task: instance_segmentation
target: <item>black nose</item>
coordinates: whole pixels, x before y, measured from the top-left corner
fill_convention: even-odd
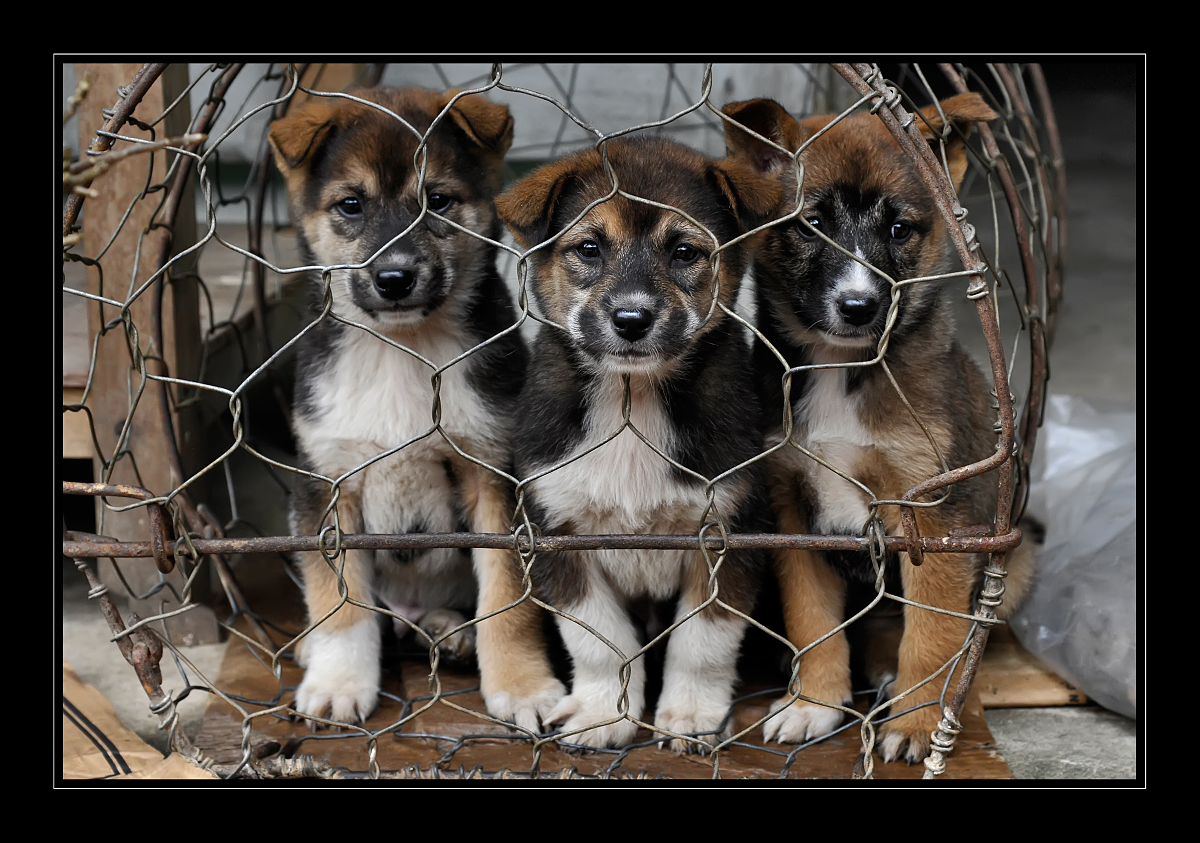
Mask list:
[[[399,301],[407,297],[412,291],[416,284],[416,274],[412,270],[402,269],[382,269],[375,272],[374,282],[377,289],[382,297],[391,301]]]
[[[839,310],[844,319],[853,326],[860,327],[871,322],[875,317],[879,307],[879,301],[873,296],[854,296],[841,299],[838,303]]]
[[[617,335],[630,342],[635,342],[643,338],[649,331],[654,321],[654,312],[646,308],[636,309],[619,309],[612,313],[612,322]]]

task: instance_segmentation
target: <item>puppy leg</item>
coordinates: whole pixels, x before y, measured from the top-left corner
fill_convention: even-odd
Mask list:
[[[476,549],[472,554],[479,592],[476,617],[499,613],[477,624],[475,643],[481,677],[481,691],[490,714],[532,732],[539,732],[552,710],[565,696],[566,688],[554,677],[541,627],[542,610],[529,599],[514,605],[523,595],[519,563],[512,550]],[[464,498],[475,532],[506,533],[512,508],[504,489],[489,472],[472,465],[465,470]]]
[[[775,556],[775,569],[780,586],[787,636],[792,645],[802,650],[844,622],[846,584],[817,552],[800,549],[778,551]],[[852,700],[849,643],[843,630],[801,656],[799,669],[800,691],[805,697],[835,704],[849,705]],[[837,709],[800,700],[789,703],[790,694],[774,702],[772,709],[776,714],[764,724],[764,739],[790,743],[800,743],[831,732],[841,724],[844,714]],[[802,534],[807,532],[807,524],[789,503],[778,508],[780,532]]]
[[[817,553],[805,550],[787,550],[777,553],[776,570],[779,579],[788,639],[798,649],[802,650],[841,624],[844,620],[845,582]],[[812,699],[847,706],[852,700],[849,645],[844,631],[840,631],[800,657],[800,693]],[[797,744],[830,733],[842,723],[843,713],[837,709],[801,700],[789,703],[790,694],[774,702],[771,710],[779,712],[764,724],[764,739]]]
[[[618,705],[622,692],[621,664],[640,649],[635,630],[621,600],[598,569],[598,561],[582,553],[586,585],[580,596],[560,608],[601,634],[612,646],[575,622],[561,617],[556,618],[565,645],[573,661],[573,679],[571,693],[560,701],[548,715],[548,722],[560,724],[563,733],[584,729],[578,734],[565,736],[564,740],[598,748],[623,746],[633,739],[638,726],[626,718],[609,723],[619,716]],[[644,658],[638,658],[629,665],[627,716],[641,719],[644,708],[645,678]]]
[[[339,585],[343,580],[348,598],[369,605],[372,591],[373,563],[370,551],[348,550],[331,566],[319,552],[298,553],[310,623],[321,622],[305,638],[303,644],[305,675],[296,693],[295,708],[300,714],[348,722],[364,721],[376,707],[381,675],[380,659],[381,634],[376,613],[342,601]],[[339,506],[343,532],[357,532],[361,520],[355,504],[344,496]],[[310,523],[293,525],[299,534],[313,534],[312,519]]]
[[[892,688],[893,695],[911,688],[939,669],[962,647],[970,626],[969,621],[909,605],[904,605],[904,630],[899,649],[897,678]],[[916,567],[909,562],[907,554],[900,554],[900,563],[904,595],[907,599],[961,613],[969,613],[976,568],[970,556],[949,554],[927,554],[923,565]],[[910,764],[919,762],[928,754],[931,735],[943,714],[939,699],[947,678],[945,672],[893,705],[894,712],[931,701],[935,704],[913,711],[883,725],[879,745],[880,756],[887,762],[904,756]],[[962,664],[961,659],[948,687],[953,694]],[[940,535],[932,525],[921,525],[922,535]]]
[[[718,731],[729,712],[736,678],[736,666],[739,649],[748,624],[741,617],[715,605],[710,605],[698,614],[686,620],[669,635],[665,661],[663,689],[658,702],[655,721],[656,727],[678,733],[691,734]],[[697,562],[681,596],[675,618],[676,623],[709,597],[707,566],[701,558]],[[673,752],[704,751],[698,744],[678,739],[670,739],[668,745]],[[701,740],[713,745],[729,735],[727,726],[718,734],[699,735]],[[719,593],[729,602],[727,589]]]

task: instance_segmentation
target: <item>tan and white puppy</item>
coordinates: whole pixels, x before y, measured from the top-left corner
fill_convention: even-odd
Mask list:
[[[763,530],[768,514],[758,464],[732,471],[762,451],[759,409],[744,330],[717,305],[731,306],[750,256],[745,240],[718,251],[746,231],[775,203],[777,186],[738,162],[715,162],[675,142],[653,139],[609,141],[606,164],[596,149],[573,155],[535,171],[497,199],[497,212],[529,254],[529,285],[543,314],[557,325],[539,327],[516,431],[515,457],[518,476],[526,479],[526,511],[544,534],[697,534],[704,524],[719,521],[731,532]],[[671,601],[677,627],[667,641],[662,689],[654,720],[656,729],[697,739],[669,739],[676,751],[701,749],[718,739],[730,706],[746,620],[710,599],[714,591],[727,606],[749,614],[759,582],[760,553],[730,551],[714,575],[698,550],[606,550],[539,554],[533,566],[534,587],[541,599],[579,620],[557,619],[574,667],[571,693],[550,714],[568,740],[592,747],[622,746],[633,740],[646,700],[645,640],[629,613],[640,601]],[[706,485],[715,481],[715,508],[710,508]],[[630,659],[627,687],[621,665]],[[623,193],[612,196],[614,175]]]
[[[503,181],[503,157],[512,140],[513,123],[507,108],[482,98],[414,89],[371,89],[354,93],[382,109],[343,98],[316,98],[270,126],[270,144],[287,184],[292,215],[307,263],[328,268],[312,275],[311,320],[298,349],[293,427],[302,469],[327,479],[304,476],[297,482],[290,513],[294,534],[314,535],[330,524],[331,481],[339,479],[336,509],[343,533],[507,532],[515,501],[495,475],[458,452],[508,472],[516,397],[524,380],[527,358],[510,295],[495,268],[495,240],[500,230],[492,202]],[[435,549],[424,551],[346,550],[340,575],[318,552],[299,554],[310,624],[301,652],[306,671],[294,705],[303,716],[362,721],[375,709],[380,685],[381,615],[366,607],[383,606],[404,620],[392,620],[401,635],[415,623],[446,657],[466,658],[477,649],[483,696],[491,714],[533,731],[566,692],[551,671],[541,632],[539,610],[529,601],[448,637],[471,613],[488,614],[518,599],[522,592],[514,558],[506,551]],[[423,135],[428,137],[424,182],[413,160]],[[442,373],[436,403],[431,366],[442,366],[475,349]]]
[[[939,450],[951,469],[987,458],[996,450],[995,413],[984,376],[956,339],[947,282],[901,283],[956,269],[943,219],[914,168],[878,118],[864,112],[839,121],[800,154],[804,168],[800,218],[770,229],[754,263],[760,330],[790,366],[829,365],[795,373],[787,407],[782,386],[784,366],[760,341],[754,355],[764,395],[769,445],[782,442],[785,415],[793,417],[792,446],[775,451],[770,461],[770,488],[779,530],[789,534],[863,535],[873,500],[898,500],[909,489],[944,470]],[[848,583],[875,588],[876,574],[866,553],[790,550],[775,555],[788,636],[795,647],[806,648],[845,621]],[[886,560],[888,592],[955,612],[970,613],[986,557],[960,554],[928,554],[919,568],[904,555]],[[906,604],[896,670],[891,687],[894,693],[913,687],[942,667],[964,643],[970,622]],[[956,190],[968,168],[965,140],[974,122],[996,117],[978,94],[965,94],[925,109],[917,120],[941,161],[943,118],[954,127],[945,138],[945,159]],[[940,506],[914,509],[922,536],[944,536],[952,529],[993,523],[997,497],[996,476],[990,473],[953,486]],[[841,631],[800,658],[800,693],[839,706],[851,703],[850,655],[846,635]],[[725,115],[792,152],[834,121],[834,114],[796,120],[774,101],[761,99],[726,105]],[[780,181],[785,198],[774,213],[779,218],[794,210],[797,184],[792,159],[732,124],[726,125],[729,154]],[[828,733],[842,722],[840,710],[785,697],[775,705],[779,713],[765,724],[765,738],[797,743]],[[923,758],[942,711],[928,704],[884,724],[878,747],[885,760]],[[1006,611],[1018,602],[1030,574],[1029,553],[1010,554]],[[904,708],[937,700],[945,680],[945,672],[898,703]],[[902,535],[899,506],[884,505],[877,510],[888,535]],[[887,327],[893,296],[898,302],[882,365],[873,361]],[[812,452],[837,472],[799,450]]]

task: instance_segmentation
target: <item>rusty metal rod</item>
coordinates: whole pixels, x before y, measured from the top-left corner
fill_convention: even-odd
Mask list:
[[[125,88],[125,93],[113,107],[111,116],[101,130],[116,134],[126,122],[142,99],[166,68],[168,63],[146,63]],[[65,238],[69,234],[82,207],[85,196],[74,192],[68,196],[64,212],[62,233]],[[113,138],[97,134],[89,146],[88,151],[92,153],[104,152],[112,146]]]
[[[175,219],[192,172],[192,159],[188,156],[182,156],[159,223],[166,233],[161,242],[155,265],[156,272],[168,262],[174,241]],[[172,411],[167,381],[159,380],[158,385],[160,400],[158,404],[162,427],[165,433],[164,453],[170,462],[169,469],[179,483],[188,475],[184,473],[178,444],[179,440]],[[221,101],[245,64],[235,62],[224,70],[213,86],[204,108],[196,122],[196,131],[206,133],[219,113]],[[165,272],[155,283],[152,329],[154,341],[159,349],[166,350],[162,314],[165,289],[168,279]],[[185,497],[186,493],[181,493],[179,499],[187,503],[184,509],[185,519],[194,509]],[[160,375],[169,375],[164,357],[157,366]],[[201,529],[202,522],[188,517],[190,529]],[[197,144],[187,147],[191,152],[198,148]]]
[[[171,573],[175,563],[171,548],[174,542],[170,519],[160,503],[149,503],[147,507],[150,531],[150,541],[144,543],[151,551],[140,555],[153,557],[157,568],[162,573]],[[62,494],[101,496],[127,497],[139,500],[149,500],[157,497],[149,491],[132,485],[86,483],[63,481]]]
[[[1019,426],[1021,447],[1019,458],[1022,466],[1017,479],[1027,497],[1029,469],[1036,443],[1037,431],[1040,427],[1048,377],[1048,363],[1045,352],[1047,341],[1043,322],[1048,303],[1039,301],[1039,286],[1030,241],[1030,234],[1011,169],[999,146],[991,129],[986,123],[979,123],[978,129],[987,158],[993,165],[1009,207],[1020,256],[1025,283],[1025,316],[1029,325],[1031,354],[1029,394],[1023,408]],[[965,81],[949,63],[943,63],[940,68],[958,93],[967,93],[969,89]],[[1022,506],[1016,508],[1015,517],[1019,517]]]
[[[972,283],[983,283],[984,265],[974,253],[960,223],[965,214],[948,179],[921,135],[913,117],[901,105],[898,97],[890,99],[892,92],[870,65],[838,64],[835,69],[862,94],[876,92],[880,98],[879,116],[900,145],[910,156],[946,222],[963,266],[976,273]],[[996,452],[989,458],[931,478],[907,491],[902,499],[913,501],[956,482],[999,468],[995,532],[1008,534],[1012,499],[1013,454],[1016,431],[1004,354],[991,295],[980,295],[975,301],[987,344],[995,388],[1000,427]],[[984,606],[978,614],[984,622],[977,626],[960,673],[955,695],[943,712],[943,719],[933,737],[934,746],[926,765],[928,778],[938,773],[953,743],[966,695],[972,684],[988,636],[990,607]],[[919,565],[924,549],[912,507],[902,507],[901,516],[911,561]],[[996,548],[993,561],[1003,573],[1004,553]],[[996,579],[989,574],[987,588]]]
[[[346,549],[408,549],[459,548],[518,549],[524,553],[529,551],[529,539],[500,533],[430,533],[426,534],[343,534],[340,546]],[[699,540],[696,535],[602,535],[537,536],[532,546],[535,552],[618,549],[686,550],[696,548]],[[705,537],[704,544],[709,549],[797,549],[866,551],[868,538],[814,535],[746,533],[728,535],[724,542],[720,536]],[[250,538],[193,539],[191,543],[199,554],[273,554],[320,550],[320,539],[315,536],[278,536]],[[1018,546],[1022,538],[1020,529],[996,537],[955,536],[922,538],[923,551],[930,553],[977,553],[1002,552]],[[78,558],[97,557],[136,558],[153,555],[150,542],[64,541],[64,555]],[[905,537],[884,537],[884,546],[890,552],[902,552],[909,548]]]
[[[889,102],[892,92],[870,65],[853,65],[836,63],[832,66],[861,94],[876,93],[883,102],[877,113],[900,146],[912,159],[920,177],[925,183],[946,223],[962,264],[982,283],[985,267],[971,249],[959,222],[963,213],[953,188],[921,134],[914,117],[903,108],[898,97]],[[975,299],[988,349],[998,403],[1001,430],[996,452],[988,458],[930,478],[907,491],[901,498],[906,501],[914,501],[946,487],[1000,467],[1011,458],[1015,437],[1015,428],[1002,341],[995,318],[994,305],[989,294]],[[910,545],[907,549],[913,564],[921,564],[924,549],[912,507],[901,507],[901,520]],[[1000,478],[997,508],[1007,511],[1011,508],[1012,493],[1011,482]]]
[[[1041,105],[1041,120],[1046,132],[1051,154],[1050,164],[1054,172],[1055,200],[1052,217],[1057,226],[1047,226],[1045,242],[1047,269],[1047,300],[1045,304],[1046,342],[1047,348],[1053,341],[1056,313],[1061,300],[1068,246],[1068,228],[1069,216],[1066,208],[1067,194],[1064,156],[1052,102],[1040,63],[1030,66],[1030,74]]]

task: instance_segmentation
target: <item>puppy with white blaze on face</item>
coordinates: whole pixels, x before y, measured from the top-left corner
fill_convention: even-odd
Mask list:
[[[298,346],[294,428],[302,471],[291,499],[291,528],[296,535],[317,535],[337,521],[342,533],[508,532],[516,500],[499,473],[511,471],[511,432],[528,359],[510,294],[494,266],[499,223],[492,202],[503,181],[503,158],[512,140],[513,122],[507,108],[476,95],[408,89],[354,91],[355,98],[314,98],[270,126],[270,144],[288,187],[292,216],[307,263],[329,269],[312,275],[310,323]],[[490,714],[533,732],[565,692],[546,657],[539,609],[529,600],[456,632],[473,614],[487,615],[518,601],[523,593],[518,562],[510,551],[441,549],[418,551],[348,550],[332,563],[316,552],[298,554],[310,624],[298,654],[306,669],[294,707],[313,722],[323,717],[352,722],[365,719],[376,707],[381,679],[381,622],[388,611],[399,635],[413,632],[447,659],[478,659],[483,697]],[[413,161],[425,136],[424,176]],[[452,363],[441,374],[435,395],[433,369]]]
[[[536,170],[497,199],[497,211],[528,255],[530,288],[549,325],[539,326],[516,428],[514,462],[525,489],[526,513],[544,534],[692,534],[717,521],[731,532],[762,531],[769,523],[757,456],[762,452],[760,413],[744,329],[728,314],[750,255],[741,239],[777,201],[778,186],[739,162],[717,162],[674,142],[650,139],[607,141],[605,159],[597,149],[581,152]],[[644,642],[630,609],[645,602],[673,601],[676,626],[669,636],[654,726],[675,751],[702,750],[718,740],[732,699],[738,653],[759,581],[760,553],[730,550],[712,571],[717,556],[690,550],[598,550],[539,554],[531,572],[538,597],[572,617],[556,619],[573,664],[572,692],[549,715],[569,740],[593,747],[621,746],[632,740],[646,704]],[[627,686],[622,667],[629,659]]]
[[[875,114],[861,113],[836,122],[833,114],[796,120],[775,101],[760,99],[725,105],[728,154],[780,182],[784,199],[772,216],[782,218],[794,211],[797,194],[803,199],[796,219],[768,228],[754,262],[759,328],[774,350],[757,341],[754,355],[765,405],[768,446],[785,442],[783,419],[791,415],[790,445],[771,452],[768,473],[771,499],[781,533],[863,536],[875,501],[897,501],[916,485],[949,470],[988,459],[997,449],[996,416],[985,377],[955,337],[949,282],[925,279],[956,270],[944,220],[912,164]],[[876,572],[867,552],[790,549],[774,554],[789,639],[797,649],[806,649],[846,621],[848,586],[876,589]],[[765,739],[800,743],[830,732],[842,722],[842,712],[831,706],[851,703],[850,648],[842,630],[804,653],[799,664],[800,693],[827,706],[784,696],[765,726]],[[914,566],[903,553],[885,559],[886,589],[909,600],[968,615],[987,559],[984,555],[936,553]],[[964,644],[970,621],[905,603],[901,639],[888,673],[868,678],[899,694],[938,672]],[[997,475],[987,472],[955,485],[913,509],[921,536],[946,536],[950,530],[993,524],[997,505]],[[966,139],[974,123],[996,117],[978,94],[963,94],[924,109],[916,120],[957,190],[967,169]],[[884,759],[922,760],[942,711],[932,703],[884,723],[878,747]],[[1027,588],[1034,558],[1025,545],[1009,556],[1004,612],[1011,612]],[[903,699],[904,708],[936,702],[947,676],[944,672]],[[902,535],[900,506],[888,503],[874,509],[887,535]],[[793,153],[815,137],[801,153],[803,185],[791,156],[753,136],[743,126]],[[784,371],[801,367],[792,377],[789,404],[782,389]]]

